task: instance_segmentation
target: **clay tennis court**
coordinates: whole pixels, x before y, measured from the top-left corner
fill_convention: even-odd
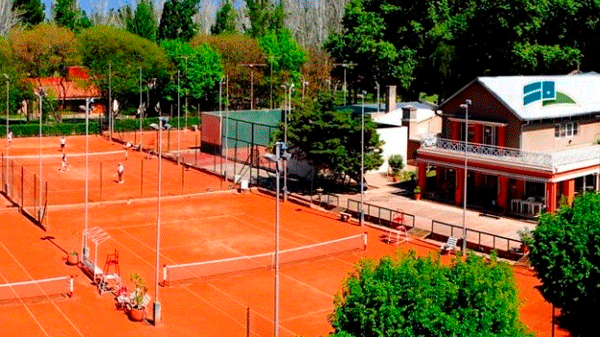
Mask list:
[[[74,295],[70,298],[42,298],[34,302],[12,301],[0,304],[0,315],[3,325],[0,336],[81,336],[104,335],[133,336],[145,335],[162,336],[246,336],[249,313],[250,336],[273,336],[273,272],[267,268],[200,279],[188,279],[159,289],[159,298],[163,307],[163,323],[158,327],[130,321],[124,312],[116,309],[114,297],[108,294],[100,295],[88,276],[77,267],[65,265],[64,259],[70,250],[81,251],[81,240],[84,227],[84,206],[76,203],[78,196],[68,196],[82,191],[63,193],[73,205],[55,204],[48,208],[49,227],[46,232],[34,225],[4,200],[0,213],[0,283],[17,282],[62,276],[75,275]],[[341,289],[341,282],[353,269],[353,264],[364,257],[376,258],[402,250],[415,249],[421,256],[437,251],[439,246],[416,240],[396,246],[385,243],[380,231],[340,221],[334,215],[289,202],[281,206],[281,250],[294,248],[368,232],[367,251],[358,249],[282,265],[280,281],[280,336],[320,336],[332,332],[326,316],[333,311],[333,295]],[[159,266],[236,257],[271,252],[274,248],[275,199],[259,192],[239,193],[230,190],[216,191],[195,195],[166,195],[162,202],[160,258]],[[120,272],[124,282],[130,289],[129,275],[135,271],[144,277],[151,296],[155,299],[155,246],[157,206],[155,199],[134,198],[126,201],[97,202],[90,205],[88,227],[99,227],[111,237],[98,246],[98,265],[103,266],[106,256],[118,249]],[[551,336],[551,305],[545,302],[536,287],[540,283],[529,270],[514,268],[524,306],[521,310],[522,320],[539,336]],[[110,151],[120,147],[99,137],[93,141],[96,151]],[[69,136],[66,147],[77,146],[76,151],[81,153],[81,138]],[[58,151],[58,137],[55,143],[50,140],[46,152]],[[114,184],[115,188],[128,189],[127,181],[132,179],[126,176],[126,184]],[[213,176],[204,174],[195,183],[200,184]],[[172,164],[178,173],[181,167],[163,160],[163,168]],[[163,182],[177,179],[165,174]],[[566,332],[557,330],[556,336],[568,336]],[[444,261],[449,262],[451,256],[443,256]],[[151,304],[147,311],[151,319]]]

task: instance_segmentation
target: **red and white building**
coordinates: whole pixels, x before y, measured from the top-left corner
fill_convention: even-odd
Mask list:
[[[536,216],[543,208],[550,212],[556,211],[561,199],[570,204],[576,194],[586,190],[599,190],[600,148],[597,144],[600,137],[600,74],[587,74],[556,76],[529,76],[483,77],[477,78],[440,105],[437,113],[442,116],[442,133],[424,143],[417,151],[418,183],[425,196],[459,205],[463,204],[465,157],[467,158],[467,205],[475,207],[529,217]],[[436,169],[435,177],[427,178],[427,170]],[[468,109],[468,127],[465,133],[466,113]],[[464,108],[468,99],[473,103]]]

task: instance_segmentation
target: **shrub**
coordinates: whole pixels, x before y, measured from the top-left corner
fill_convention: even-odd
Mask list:
[[[404,167],[404,160],[402,156],[398,154],[394,155],[391,155],[388,159],[388,163],[391,169],[393,174],[398,174]]]

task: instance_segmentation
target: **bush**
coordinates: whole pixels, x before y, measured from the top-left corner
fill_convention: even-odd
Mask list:
[[[397,154],[395,155],[391,155],[388,159],[388,163],[391,169],[393,174],[398,174],[404,167],[404,160],[402,156]]]
[[[59,124],[50,124],[42,125],[42,130],[43,136],[77,135],[86,134],[86,127],[85,123],[61,123]],[[30,124],[11,125],[10,129],[13,133],[15,137],[33,137],[39,135],[39,123],[28,123]],[[96,121],[89,121],[89,134],[95,134],[99,133],[100,129],[99,123]],[[5,128],[0,128],[0,136],[5,136]]]

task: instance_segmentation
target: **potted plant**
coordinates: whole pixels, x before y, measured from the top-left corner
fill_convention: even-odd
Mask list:
[[[415,200],[421,200],[421,196],[422,192],[420,186],[416,186],[414,190],[413,189],[414,195]]]
[[[520,246],[521,253],[526,254],[529,252],[529,247],[527,246],[533,242],[533,238],[532,231],[527,227],[526,227],[521,230],[518,230],[517,233],[520,237],[522,242],[521,247]]]
[[[74,250],[73,250],[68,253],[66,262],[67,262],[68,265],[77,265],[79,261],[78,260],[78,253]]]
[[[147,288],[145,285],[145,281],[140,275],[136,273],[132,273],[130,276],[131,281],[134,283],[135,290],[132,294],[131,301],[131,307],[128,313],[131,320],[134,321],[143,321],[145,312],[145,307],[148,303],[144,303],[144,299],[147,292]]]
[[[400,173],[401,171],[404,167],[404,161],[402,156],[397,154],[393,155],[391,155],[388,159],[388,163],[392,171],[392,178],[395,183],[399,180]]]

